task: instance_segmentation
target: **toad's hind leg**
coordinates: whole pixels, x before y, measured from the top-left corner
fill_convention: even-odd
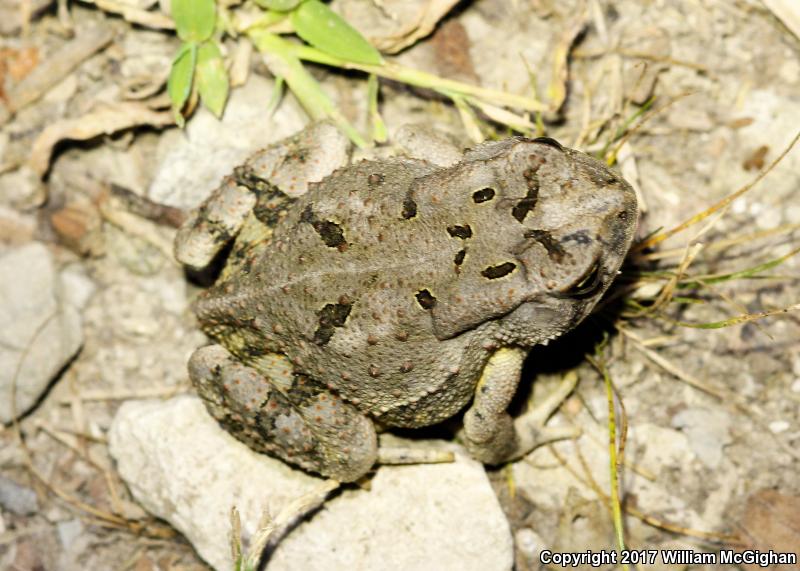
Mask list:
[[[212,345],[197,349],[189,361],[190,376],[209,412],[237,438],[256,451],[268,453],[310,471],[344,482],[357,480],[374,465],[377,454],[376,434],[372,422],[353,407],[310,378],[277,368],[268,376],[240,362],[222,346]]]
[[[236,265],[240,254],[247,251],[248,245],[268,238],[272,228],[296,198],[307,191],[309,183],[319,181],[347,162],[350,148],[348,140],[330,123],[322,122],[313,125],[301,132],[255,153],[222,182],[199,207],[191,211],[175,238],[175,257],[182,263],[196,269],[206,268],[214,258],[227,244],[236,238],[236,245],[229,261]]]
[[[577,375],[568,375],[550,396],[514,420],[506,411],[517,389],[526,352],[518,348],[504,348],[497,351],[491,356],[476,389],[474,400],[464,417],[464,443],[474,457],[487,464],[497,464],[518,459],[539,446],[552,441],[579,436],[579,431],[571,427],[545,427],[547,420],[574,388],[577,381]]]

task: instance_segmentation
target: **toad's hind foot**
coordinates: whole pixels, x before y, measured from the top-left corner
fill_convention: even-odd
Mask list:
[[[514,420],[514,428],[518,436],[517,446],[512,459],[517,459],[529,453],[536,448],[550,442],[578,437],[581,433],[580,428],[576,426],[549,427],[545,425],[548,420],[575,388],[579,379],[575,372],[569,372],[562,379],[556,388],[543,400]]]
[[[199,348],[192,356],[189,363],[190,376],[208,410],[231,434],[254,450],[276,456],[292,464],[342,482],[354,481],[364,475],[374,464],[377,456],[376,434],[372,422],[353,407],[315,381],[305,376],[275,369],[270,376],[242,363],[219,344]]]

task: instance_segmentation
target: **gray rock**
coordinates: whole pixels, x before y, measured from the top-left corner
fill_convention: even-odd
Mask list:
[[[37,174],[26,165],[12,171],[0,175],[0,204],[17,208],[21,210],[27,210],[42,204],[46,197],[42,183]]]
[[[509,527],[481,465],[459,453],[454,464],[382,467],[371,481],[370,490],[348,489],[325,503],[324,507],[284,537],[267,564],[269,571],[302,569],[349,570],[370,569],[511,570],[514,555]],[[110,450],[121,474],[137,500],[150,512],[165,519],[186,535],[201,556],[216,569],[230,569],[229,511],[234,504],[241,512],[243,539],[250,540],[265,509],[275,516],[287,502],[312,491],[321,480],[292,469],[280,461],[255,453],[220,429],[196,397],[184,396],[165,401],[126,402],[118,412],[109,433]]]
[[[690,447],[700,461],[709,468],[713,469],[718,467],[723,457],[723,448],[733,440],[730,431],[732,420],[729,414],[724,411],[698,407],[685,409],[674,415],[671,422],[674,427],[679,428],[686,434]]]
[[[60,281],[50,252],[44,245],[34,242],[6,251],[0,258],[0,359],[0,422],[9,422],[13,417],[12,394],[16,391],[16,414],[23,414],[36,402],[54,376],[77,352],[83,341],[81,317],[76,308],[60,299]]]
[[[58,536],[62,546],[65,548],[72,546],[82,533],[84,528],[81,520],[76,518],[65,521],[58,522],[57,527]]]
[[[38,503],[36,493],[31,489],[21,485],[10,479],[0,475],[0,505],[3,509],[22,516],[30,515],[38,511]]]
[[[278,112],[269,115],[268,104],[274,89],[272,82],[258,76],[252,75],[243,87],[233,90],[221,121],[204,108],[198,109],[183,131],[173,131],[163,137],[159,147],[161,161],[148,193],[149,197],[158,202],[182,208],[191,208],[198,204],[229,174],[253,152],[300,130],[306,121],[302,112],[291,97],[286,98]]]

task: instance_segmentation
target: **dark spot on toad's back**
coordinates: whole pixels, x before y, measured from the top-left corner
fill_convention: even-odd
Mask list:
[[[422,308],[426,310],[430,310],[435,306],[436,302],[436,298],[431,294],[429,290],[423,289],[416,294],[417,301]]]
[[[310,223],[315,230],[326,245],[326,246],[340,249],[341,252],[346,245],[346,241],[344,237],[342,228],[336,223],[332,221],[320,220],[313,211],[312,206],[308,205],[302,213],[300,218],[301,222]]]
[[[402,210],[401,214],[402,218],[407,220],[412,218],[416,216],[417,212],[417,204],[410,195],[407,195],[403,201]]]
[[[257,192],[257,202],[253,210],[255,217],[264,224],[270,227],[274,227],[277,223],[285,214],[296,200],[296,199],[285,194],[275,186],[264,182],[264,188]]]
[[[527,190],[525,197],[520,200],[512,209],[512,215],[518,222],[523,223],[525,218],[529,212],[533,210],[537,204],[539,191],[539,181],[537,173],[537,168],[532,167],[527,169],[523,172],[523,176],[526,180]]]
[[[509,262],[506,262],[485,268],[480,274],[488,279],[497,279],[507,275],[514,271],[516,264]]]
[[[466,252],[466,250],[462,249],[455,254],[454,261],[455,265],[458,266],[462,265],[465,258]]]
[[[343,327],[352,308],[352,304],[346,304],[338,303],[334,304],[328,303],[317,313],[318,319],[318,327],[314,335],[314,342],[318,345],[324,345],[328,343],[332,337],[336,328]]]
[[[472,237],[472,231],[470,225],[455,225],[447,227],[447,231],[451,237],[459,238],[464,240]]]
[[[536,229],[525,232],[525,237],[533,239],[543,246],[547,252],[550,259],[556,262],[561,262],[566,254],[566,252],[562,245],[556,240],[553,237],[551,233],[545,230]]]
[[[487,187],[480,190],[475,191],[472,196],[474,202],[479,204],[493,199],[495,195],[495,190],[491,188]]]

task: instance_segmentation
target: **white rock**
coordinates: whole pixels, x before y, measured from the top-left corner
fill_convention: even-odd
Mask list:
[[[59,283],[51,254],[44,245],[34,242],[7,251],[0,258],[0,351],[0,421],[7,422],[13,418],[12,393],[16,389],[16,413],[23,414],[35,403],[54,376],[75,354],[83,342],[81,318],[76,308],[60,300]]]
[[[775,420],[777,421],[770,422],[768,426],[771,432],[775,434],[779,434],[786,431],[791,427],[790,423],[784,420]]]
[[[252,74],[246,85],[232,91],[221,121],[204,108],[198,109],[183,131],[173,131],[161,139],[159,152],[161,162],[148,193],[149,197],[158,202],[182,208],[194,207],[219,185],[223,177],[231,173],[234,167],[240,165],[251,153],[302,129],[307,121],[292,97],[286,97],[279,111],[270,115],[267,107],[274,88],[272,82]]]
[[[513,564],[513,543],[508,522],[489,483],[483,466],[453,446],[457,462],[445,464],[381,467],[371,481],[369,490],[347,490],[325,505],[325,509],[301,525],[279,544],[267,567],[271,571],[302,569],[306,571],[366,571],[374,569],[408,571],[435,569],[439,571],[467,571],[510,570]]]
[[[68,266],[63,269],[60,276],[61,278],[62,298],[71,305],[79,309],[85,308],[90,298],[95,292],[97,288],[94,282],[87,274],[84,264],[75,263]]]
[[[117,462],[118,470],[136,499],[148,511],[168,521],[186,536],[203,559],[217,569],[232,568],[229,545],[230,511],[235,505],[241,514],[243,540],[248,541],[266,509],[275,515],[286,502],[309,492],[318,484],[319,480],[291,469],[280,461],[254,453],[224,432],[210,416],[200,400],[193,396],[183,396],[164,401],[127,401],[119,410],[109,431],[110,452]]]
[[[283,538],[267,565],[268,571],[324,569],[328,571],[369,569],[506,570],[512,567],[513,557],[510,529],[481,465],[459,454],[457,463],[449,464],[379,468],[369,490],[347,490],[327,502],[322,509]],[[280,461],[255,453],[220,429],[196,397],[184,396],[165,401],[126,402],[120,409],[109,432],[110,449],[117,462],[119,471],[137,500],[150,512],[165,519],[186,535],[203,558],[217,569],[231,569],[228,541],[230,508],[234,505],[241,511],[243,538],[249,541],[265,508],[275,515],[287,501],[305,494],[319,485],[320,480],[288,467]]]

